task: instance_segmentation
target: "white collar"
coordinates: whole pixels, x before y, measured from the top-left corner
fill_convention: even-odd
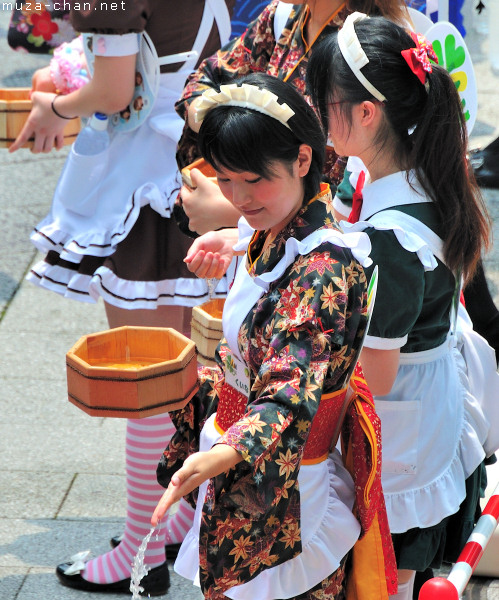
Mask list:
[[[371,182],[367,179],[367,182],[362,190],[363,200],[359,221],[365,221],[378,212],[395,206],[422,203],[428,203],[433,201],[426,194],[418,180],[414,171],[409,172],[409,183],[406,176],[407,171],[400,171]]]

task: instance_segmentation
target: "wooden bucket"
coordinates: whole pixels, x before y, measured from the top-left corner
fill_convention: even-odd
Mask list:
[[[28,117],[32,107],[31,101],[29,98],[30,88],[5,88],[0,90],[0,147],[8,147],[15,141],[22,129]],[[73,119],[68,121],[64,129],[64,144],[67,145],[72,143],[76,138],[81,126],[80,119]],[[30,149],[33,145],[33,140],[31,140],[22,146]]]
[[[220,340],[223,336],[222,321],[222,315],[225,299],[214,299],[192,309],[191,333],[191,338],[196,344],[198,355],[198,361],[205,366],[213,366],[216,364],[214,358],[216,349]]]
[[[121,327],[84,336],[70,349],[66,356],[68,395],[70,401],[91,416],[134,418],[141,418],[179,409],[185,406],[198,389],[196,350],[194,342],[171,328],[139,327]]]

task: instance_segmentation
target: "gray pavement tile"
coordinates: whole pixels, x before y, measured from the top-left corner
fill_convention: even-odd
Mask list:
[[[113,536],[121,532],[124,526],[124,519],[115,518],[97,518],[73,520],[33,519],[14,519],[6,520],[0,519],[0,533],[2,534],[0,546],[0,567],[7,568],[16,568],[29,567],[53,569],[58,564],[66,560],[79,551],[91,549],[95,556],[110,550],[109,540]]]
[[[21,266],[16,258],[11,262],[15,263],[10,268],[3,264],[0,267],[0,310],[6,308],[9,302],[15,293],[19,286],[19,280],[23,278],[24,270],[22,263]]]
[[[89,517],[93,519],[108,518],[119,518],[126,514],[126,486],[124,474],[120,475],[98,475],[78,474],[58,511],[58,520],[63,519]]]
[[[0,414],[0,424],[18,424],[24,422],[28,428],[27,416],[36,412],[38,420],[42,414],[44,418],[51,422],[57,417],[70,419],[78,417],[81,411],[75,414],[76,407],[67,401],[67,387],[65,379],[55,380],[48,383],[29,379],[16,379],[2,378],[1,382],[2,396],[2,410]]]
[[[41,470],[36,478],[29,472],[12,469],[8,471],[4,470],[0,471],[0,485],[2,492],[0,499],[0,518],[5,519],[34,518],[54,518],[65,497],[66,492],[70,488],[73,477],[72,473],[65,472],[59,473],[47,473]]]
[[[29,568],[5,568],[0,566],[0,598],[17,598],[20,590],[27,576]]]
[[[67,350],[83,335],[103,330],[108,328],[103,302],[94,304],[72,301],[59,295],[26,282],[9,307],[9,311],[2,322],[2,332],[19,331],[32,332],[32,344],[43,346],[46,335],[51,332],[72,334],[73,340]],[[37,253],[36,260],[40,259],[41,255]]]
[[[172,568],[170,569],[171,585],[167,597],[176,600],[202,600],[203,596],[200,590],[189,581],[186,580],[175,573]]]
[[[25,252],[30,251],[33,255],[35,249],[29,238],[33,224],[28,223],[24,211],[20,211],[18,206],[14,204],[9,204],[2,208],[2,216],[4,224],[2,228],[2,235],[0,241],[0,250],[2,255],[7,252],[12,255],[18,250]],[[0,266],[3,262],[3,259],[0,259]]]
[[[42,598],[50,598],[50,600],[82,600],[82,593],[76,590],[72,590],[59,584],[52,570],[32,569],[25,578],[19,593],[15,598],[18,600],[39,600]],[[202,600],[203,597],[199,590],[184,580],[170,569],[171,586],[167,594],[161,597],[167,600]],[[84,596],[85,600],[102,600],[103,594],[85,592]],[[123,600],[123,598],[130,597],[123,594],[105,594],[106,600]]]
[[[86,426],[83,422],[73,423],[66,419],[61,427],[56,424],[35,423],[22,429],[8,424],[0,426],[0,437],[3,449],[0,449],[0,461],[6,466],[2,472],[16,472],[17,479],[24,479],[24,483],[29,487],[30,478],[33,479],[32,469],[44,473],[44,477],[49,477],[49,474],[99,473],[106,474],[122,474],[124,467],[124,448],[125,434],[117,436],[114,430],[111,435],[107,435],[105,423],[102,427]],[[6,480],[7,485],[10,476]]]
[[[0,379],[2,394],[2,410],[0,414],[0,425],[16,427],[25,427],[27,435],[32,425],[33,415],[36,415],[36,425],[66,433],[81,435],[87,429],[95,432],[95,436],[102,436],[106,435],[112,438],[124,439],[125,424],[124,420],[113,418],[92,417],[68,401],[66,380],[62,378],[58,380],[42,381],[17,378],[15,379]]]
[[[0,379],[11,378],[25,378],[30,377],[37,380],[58,380],[66,378],[65,355],[78,339],[72,333],[58,332],[56,328],[51,332],[46,332],[42,335],[35,336],[31,331],[15,331],[0,332],[0,346],[2,350],[0,354]]]
[[[46,155],[34,155],[27,149],[21,149],[13,154],[9,154],[7,149],[0,148],[0,181],[2,181],[2,193],[7,204],[30,209],[28,215],[31,217],[28,224],[32,227],[48,212],[56,184],[68,152],[67,147],[59,152],[54,151]]]
[[[81,600],[81,593],[64,587],[59,584],[54,573],[55,566],[78,551],[91,548],[95,555],[109,551],[109,538],[121,531],[123,526],[123,520],[93,518],[89,520],[10,520],[8,531],[4,526],[5,522],[0,519],[0,578],[0,596],[3,600],[10,598],[17,600],[39,600],[45,598],[67,600]],[[166,598],[186,600],[202,600],[202,595],[198,589],[175,573],[170,562],[171,586]],[[102,595],[85,593],[85,600],[102,600]],[[105,594],[108,600],[121,600],[125,595]]]

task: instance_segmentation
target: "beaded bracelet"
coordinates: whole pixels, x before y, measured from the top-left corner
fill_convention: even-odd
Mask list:
[[[76,118],[78,118],[74,116],[72,117],[68,117],[61,114],[56,110],[55,105],[55,100],[58,96],[59,95],[55,95],[52,100],[51,104],[51,108],[53,112],[57,117],[67,120],[71,120]]]

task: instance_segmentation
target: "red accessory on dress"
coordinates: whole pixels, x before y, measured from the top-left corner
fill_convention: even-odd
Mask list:
[[[355,191],[352,197],[352,208],[348,220],[349,223],[355,223],[359,221],[361,211],[363,203],[363,199],[362,192],[364,186],[365,180],[365,172],[361,171],[357,182]]]
[[[401,52],[403,57],[413,72],[424,86],[426,79],[426,74],[432,72],[432,66],[430,60],[438,64],[438,59],[429,41],[421,35],[413,32],[411,36],[416,44],[416,48],[410,48]]]

